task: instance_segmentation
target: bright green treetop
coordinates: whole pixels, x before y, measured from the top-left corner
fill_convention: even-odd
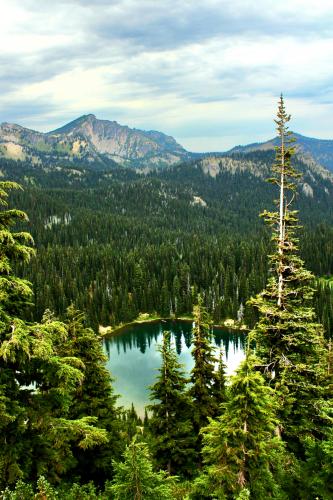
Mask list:
[[[114,463],[115,476],[110,489],[111,498],[118,500],[173,500],[173,496],[171,493],[171,481],[163,471],[157,472],[153,472],[152,463],[149,454],[147,445],[142,442],[137,442],[135,437],[132,442],[127,448],[124,454],[124,462]]]

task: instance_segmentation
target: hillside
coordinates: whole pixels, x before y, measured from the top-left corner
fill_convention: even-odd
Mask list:
[[[190,312],[196,290],[204,291],[208,308],[217,322],[226,317],[235,317],[248,298],[264,286],[268,273],[266,256],[270,244],[267,230],[257,214],[265,208],[271,209],[275,188],[266,182],[273,159],[273,151],[259,151],[251,153],[209,157],[142,174],[130,168],[118,167],[104,171],[86,167],[39,168],[28,163],[0,160],[0,169],[3,176],[23,183],[25,190],[13,198],[15,205],[27,211],[31,220],[29,228],[37,245],[37,257],[29,268],[23,268],[24,275],[34,283],[37,319],[48,306],[60,315],[71,302],[87,312],[91,325],[112,324],[133,319],[140,311],[183,314]],[[302,232],[302,254],[308,266],[318,275],[333,274],[333,203],[333,174],[311,162],[295,159],[295,163],[303,173],[299,186],[297,203],[304,228]],[[251,312],[245,308],[246,317],[251,321]]]
[[[313,161],[333,172],[333,140],[326,140],[307,137],[293,132],[297,144],[296,148],[298,155],[309,161]],[[244,153],[256,151],[264,151],[273,150],[278,144],[278,137],[262,143],[254,143],[243,146],[237,146],[228,151],[227,154],[240,153]]]

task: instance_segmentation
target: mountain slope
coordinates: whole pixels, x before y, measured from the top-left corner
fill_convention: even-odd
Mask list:
[[[311,138],[296,133],[292,133],[296,140],[296,146],[298,154],[308,159],[312,159],[317,163],[325,167],[329,170],[333,172],[333,140],[327,140]],[[237,146],[228,151],[227,154],[240,153],[244,153],[256,151],[265,151],[274,149],[274,147],[278,145],[278,139],[277,137],[262,143],[254,143],[243,146]]]
[[[0,155],[6,158],[18,160],[26,160],[34,164],[60,163],[69,162],[90,164],[95,163],[105,166],[112,166],[116,163],[121,165],[139,167],[164,166],[173,164],[190,157],[189,153],[171,137],[157,131],[143,131],[120,125],[116,121],[98,120],[94,115],[90,114],[81,117],[56,130],[47,133],[43,133],[28,129],[15,124],[4,123],[0,124]]]

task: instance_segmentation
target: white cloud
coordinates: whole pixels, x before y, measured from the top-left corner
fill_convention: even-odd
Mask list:
[[[302,133],[307,130],[317,136],[327,136],[330,132],[330,119],[333,103],[333,67],[331,60],[333,45],[333,13],[330,1],[296,0],[259,0],[255,3],[245,0],[223,1],[217,0],[173,2],[166,0],[162,3],[150,0],[90,1],[79,0],[46,2],[39,0],[11,1],[1,0],[0,41],[2,47],[0,73],[0,117],[45,130],[53,128],[81,114],[92,112],[103,118],[116,119],[131,126],[159,129],[173,135],[188,148],[194,150],[215,150],[231,147],[234,143],[260,140],[273,134],[272,121],[279,92],[284,91],[297,129]]]

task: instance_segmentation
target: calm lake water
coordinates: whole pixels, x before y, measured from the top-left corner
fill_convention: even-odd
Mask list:
[[[185,372],[189,373],[193,366],[193,359],[191,355],[192,324],[188,322],[172,321],[164,321],[159,323],[135,325],[114,336],[103,340],[104,350],[108,357],[107,367],[110,371],[114,380],[113,386],[116,394],[119,394],[118,404],[128,408],[133,403],[139,415],[143,415],[145,406],[149,404],[149,386],[153,384],[161,363],[161,357],[156,347],[161,343],[163,331],[167,330],[171,332],[172,343],[176,349]],[[220,347],[222,348],[228,374],[232,374],[244,357],[245,334],[239,332],[216,329],[212,332],[217,355]]]

